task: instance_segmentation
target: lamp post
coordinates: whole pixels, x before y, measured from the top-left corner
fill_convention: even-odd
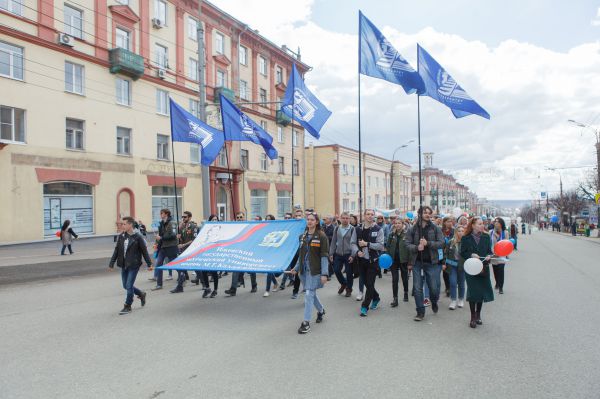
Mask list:
[[[597,185],[596,190],[600,192],[600,129],[595,128],[589,125],[581,123],[571,119],[569,119],[568,122],[573,124],[578,127],[590,129],[594,134],[596,141],[595,145],[596,149],[597,163]],[[600,203],[597,208],[597,222],[600,222]],[[600,237],[600,228],[597,227],[597,237]]]
[[[393,195],[394,187],[394,164],[395,158],[397,151],[408,146],[411,143],[415,141],[413,140],[409,140],[409,141],[402,145],[396,148],[393,153],[391,165],[390,176],[390,198],[389,209],[394,209],[394,193]]]

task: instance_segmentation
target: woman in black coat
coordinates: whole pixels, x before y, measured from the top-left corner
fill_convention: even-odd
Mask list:
[[[467,287],[467,300],[469,304],[471,312],[471,316],[470,327],[475,329],[477,325],[482,325],[481,314],[482,306],[483,302],[489,302],[494,300],[494,295],[490,279],[489,264],[492,253],[490,236],[484,232],[484,225],[480,217],[475,217],[470,220],[464,235],[461,241],[461,248],[460,255],[465,260],[472,257],[477,258],[483,258],[483,269],[481,273],[477,275],[472,275],[466,274]]]

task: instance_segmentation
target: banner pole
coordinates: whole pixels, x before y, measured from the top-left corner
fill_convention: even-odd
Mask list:
[[[420,109],[420,96],[421,95],[417,94],[417,98],[418,128],[418,163],[419,171],[418,169],[419,183],[419,211],[420,213],[423,204],[422,189],[422,175],[421,152],[421,132]]]
[[[224,143],[224,147],[227,166],[229,184],[231,203],[232,209],[232,213],[230,214],[230,218],[231,220],[235,220],[235,216],[236,212],[235,205],[233,189],[233,175],[231,174],[229,158],[228,153],[228,149],[226,143]]]
[[[175,158],[174,151],[174,150],[173,132],[171,128],[171,142],[173,174],[173,183],[174,187],[175,201],[176,217],[177,225],[179,226],[180,219],[179,218],[178,197],[177,193],[176,174]],[[172,114],[171,117],[172,119]]]
[[[295,205],[294,200],[294,117],[295,97],[292,93],[292,102],[291,115],[292,113],[291,122],[291,166],[292,164],[291,171],[291,203],[292,209],[289,211],[293,210]],[[292,87],[295,88],[295,75],[292,70]],[[282,111],[279,112],[282,113]]]
[[[362,221],[363,210],[362,179],[362,155],[361,132],[361,87],[360,70],[358,76],[358,149],[359,157],[358,162],[359,176],[359,222]]]

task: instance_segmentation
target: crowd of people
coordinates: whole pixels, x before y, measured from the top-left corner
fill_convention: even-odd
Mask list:
[[[293,213],[286,213],[284,219],[306,219],[306,229],[298,240],[298,248],[291,262],[282,273],[266,273],[264,298],[272,292],[292,288],[291,299],[297,299],[301,289],[304,294],[304,315],[298,333],[310,332],[313,308],[317,311],[316,323],[322,323],[326,311],[316,291],[335,278],[340,285],[336,294],[350,298],[354,294],[360,305],[359,316],[365,317],[380,306],[381,297],[376,286],[383,273],[388,273],[388,268],[379,267],[379,259],[384,253],[391,257],[392,294],[393,299],[389,307],[398,308],[399,301],[408,302],[413,296],[416,310],[414,321],[424,321],[427,306],[434,314],[439,311],[440,297],[444,294],[450,298],[449,311],[464,307],[468,301],[471,317],[468,325],[473,328],[483,324],[481,316],[483,303],[495,300],[491,281],[490,264],[498,294],[504,294],[504,264],[493,258],[493,247],[499,241],[512,237],[516,241],[518,230],[514,224],[507,226],[502,218],[490,219],[484,216],[468,216],[464,214],[458,218],[436,215],[430,207],[423,206],[414,220],[393,215],[386,217],[368,208],[362,216],[362,224],[356,215],[345,212],[338,216],[326,216],[321,219],[313,209],[295,209]],[[126,291],[125,305],[119,314],[129,314],[135,295],[139,298],[143,307],[146,302],[146,293],[133,286],[143,259],[154,273],[150,280],[157,282],[152,291],[163,289],[163,270],[157,268],[173,260],[193,242],[202,226],[193,221],[191,212],[185,211],[180,221],[174,220],[169,209],[161,209],[161,219],[153,246],[153,257],[149,253],[145,238],[139,231],[139,224],[130,217],[123,218],[115,249],[109,265],[111,269],[117,264],[121,269],[123,287]],[[187,279],[197,285],[202,284],[203,298],[215,298],[218,294],[219,280],[228,276],[226,272],[196,272],[195,279],[186,271],[177,271],[177,285],[170,292],[174,294],[183,292]],[[230,287],[224,291],[227,296],[236,296],[238,288],[245,287],[244,272],[232,272]],[[483,260],[483,270],[477,275],[468,275],[464,269],[464,261],[472,257]],[[257,273],[249,273],[252,294],[258,291]],[[245,221],[247,216],[242,212],[237,212],[235,221]],[[264,221],[275,220],[274,215],[266,215]],[[217,215],[211,215],[208,221],[218,221]],[[412,288],[409,292],[409,283],[412,276]],[[444,280],[444,292],[440,285]],[[253,220],[264,220],[258,216]],[[398,291],[402,281],[402,292]]]

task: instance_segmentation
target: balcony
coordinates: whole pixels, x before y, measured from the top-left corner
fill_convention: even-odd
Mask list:
[[[276,112],[276,123],[280,125],[285,126],[289,125],[291,122],[291,118],[280,110],[279,110],[277,111]]]
[[[119,73],[132,77],[133,80],[136,80],[144,74],[144,61],[143,57],[123,48],[116,48],[109,50],[110,72],[114,74]]]
[[[233,102],[235,102],[235,95],[234,91],[228,88],[224,87],[216,87],[214,90],[214,100],[215,102],[220,101],[220,96],[221,94],[228,99]]]

